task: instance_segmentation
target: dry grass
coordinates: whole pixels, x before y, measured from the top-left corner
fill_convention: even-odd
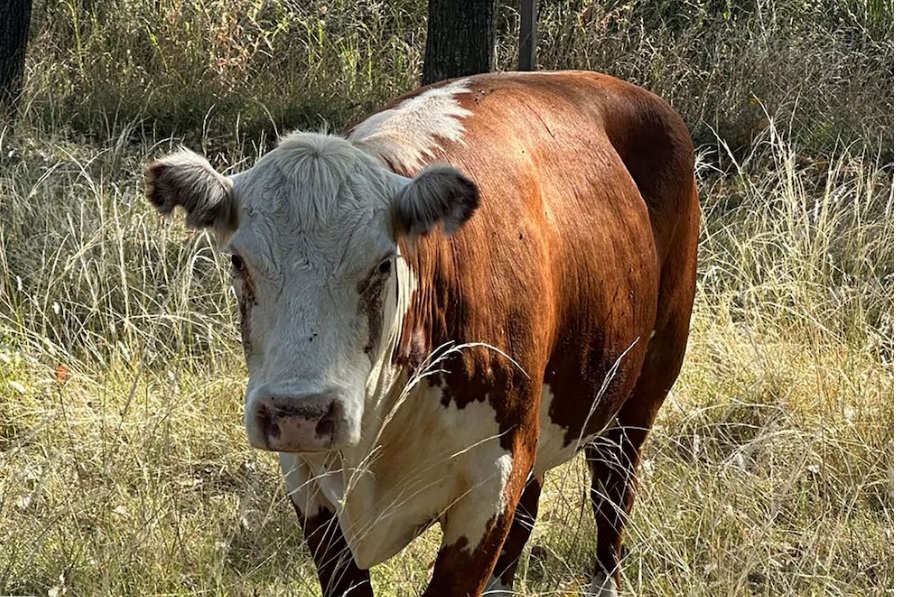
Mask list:
[[[405,30],[423,16],[422,4],[332,3],[327,14],[286,3],[249,3],[257,16],[230,21],[224,4],[153,3],[119,0],[133,10],[129,19],[110,15],[76,25],[56,17],[96,13],[112,4],[98,0],[92,13],[79,3],[41,3],[23,118],[15,129],[0,129],[0,558],[0,594],[71,595],[320,594],[273,456],[247,447],[241,417],[244,370],[225,262],[206,237],[158,220],[140,197],[142,164],[175,144],[154,132],[176,130],[221,166],[248,164],[267,148],[274,127],[357,115],[414,81],[422,29]],[[755,138],[739,153],[717,144],[701,148],[699,166],[704,211],[698,297],[686,367],[651,436],[629,532],[625,580],[628,595],[881,595],[892,591],[893,192],[885,132],[892,73],[864,75],[873,97],[847,96],[859,114],[818,104],[844,87],[830,75],[846,68],[855,79],[886,54],[885,4],[836,3],[853,8],[837,34],[795,2],[736,6],[724,23],[696,4],[653,25],[646,2],[631,3],[608,22],[588,3],[544,4],[542,60],[553,66],[613,66],[658,89],[681,107],[702,138],[746,96],[745,77],[767,89],[768,72],[701,67],[669,19],[698,14],[697,26],[722,34],[736,60],[763,47],[740,34],[751,29],[750,13],[773,6],[774,16],[796,10],[817,23],[809,35],[835,40],[821,49],[795,84],[816,86],[805,118],[794,120],[795,101],[755,108],[757,125],[747,131],[743,113],[729,119]],[[578,460],[551,475],[516,587],[527,595],[574,595],[591,564],[593,529],[583,464]],[[434,529],[373,574],[380,595],[416,595],[427,579],[439,537]],[[504,3],[500,63],[510,60],[508,9]],[[300,18],[310,23],[309,37],[288,39],[280,21],[295,33]],[[774,18],[771,44],[795,35]],[[259,68],[272,53],[297,50],[268,69]],[[629,62],[644,49],[650,69]],[[151,31],[160,47],[142,55]],[[796,77],[792,59],[781,77]],[[208,86],[220,66],[224,80]]]
[[[425,0],[252,0],[240,3],[221,0],[37,0],[27,96],[28,116],[56,130],[64,128],[95,141],[124,134],[133,140],[142,132],[157,138],[174,134],[208,150],[237,141],[247,144],[286,128],[345,123],[417,84],[426,34]],[[686,119],[697,142],[714,144],[719,137],[734,150],[746,148],[767,125],[761,105],[784,125],[792,122],[789,138],[804,149],[831,152],[839,140],[892,161],[893,20],[891,0],[566,0],[539,2],[538,65],[550,69],[585,68],[609,73],[652,89],[676,106]],[[499,1],[497,67],[511,70],[517,63],[518,1]]]

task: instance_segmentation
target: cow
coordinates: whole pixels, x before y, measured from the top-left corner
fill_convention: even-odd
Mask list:
[[[640,448],[683,363],[694,296],[700,212],[691,139],[683,120],[659,96],[599,72],[491,73],[441,82],[409,92],[341,133],[293,132],[247,170],[226,177],[186,148],[149,164],[145,173],[148,199],[162,215],[183,207],[189,226],[211,231],[230,258],[248,376],[243,413],[250,445],[276,453],[325,596],[372,596],[369,569],[393,556],[434,523],[440,523],[443,539],[424,596],[474,596],[511,591],[518,560],[532,529],[546,472],[584,451],[590,471],[592,508],[596,523],[596,555],[588,595],[617,595],[623,531],[631,505]]]

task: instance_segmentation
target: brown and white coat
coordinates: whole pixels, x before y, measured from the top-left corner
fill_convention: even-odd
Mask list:
[[[435,521],[441,524],[444,539],[426,595],[477,596],[485,589],[511,590],[516,563],[530,531],[545,472],[585,450],[591,470],[598,539],[592,594],[616,594],[622,530],[632,499],[632,475],[641,445],[683,362],[694,291],[699,214],[691,141],[683,121],[659,97],[629,84],[594,72],[483,75],[441,83],[411,92],[337,136],[294,132],[249,170],[226,178],[195,154],[183,151],[148,166],[148,196],[163,214],[183,205],[191,225],[214,229],[233,259],[249,375],[245,423],[253,446],[279,451],[290,495],[315,558],[325,595],[371,595],[367,568],[389,559]]]

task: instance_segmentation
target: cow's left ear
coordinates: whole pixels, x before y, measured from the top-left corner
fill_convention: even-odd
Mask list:
[[[392,207],[394,236],[398,239],[405,238],[414,238],[430,232],[439,223],[447,235],[452,234],[461,228],[478,208],[480,201],[478,189],[475,183],[455,168],[445,165],[430,165],[400,189],[394,199]]]

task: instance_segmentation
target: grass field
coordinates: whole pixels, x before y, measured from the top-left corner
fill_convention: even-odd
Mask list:
[[[144,203],[140,176],[144,163],[182,142],[207,153],[218,166],[246,166],[271,145],[277,133],[295,126],[341,125],[415,84],[423,38],[424,3],[251,1],[240,11],[224,0],[205,3],[167,0],[37,0],[27,83],[18,121],[0,129],[0,595],[318,595],[316,580],[273,456],[248,448],[241,419],[244,370],[226,262],[205,235],[187,233],[181,223],[162,223]],[[624,590],[629,595],[878,595],[892,594],[893,331],[892,5],[877,0],[700,2],[541,3],[539,61],[547,68],[594,68],[623,76],[660,92],[685,115],[699,148],[698,170],[704,214],[696,307],[686,366],[650,437],[628,533]],[[577,460],[552,474],[516,588],[525,595],[575,595],[591,568],[593,528],[583,463]],[[439,539],[434,529],[373,574],[381,595],[417,595],[426,581]],[[499,67],[513,64],[517,2],[501,3]]]

